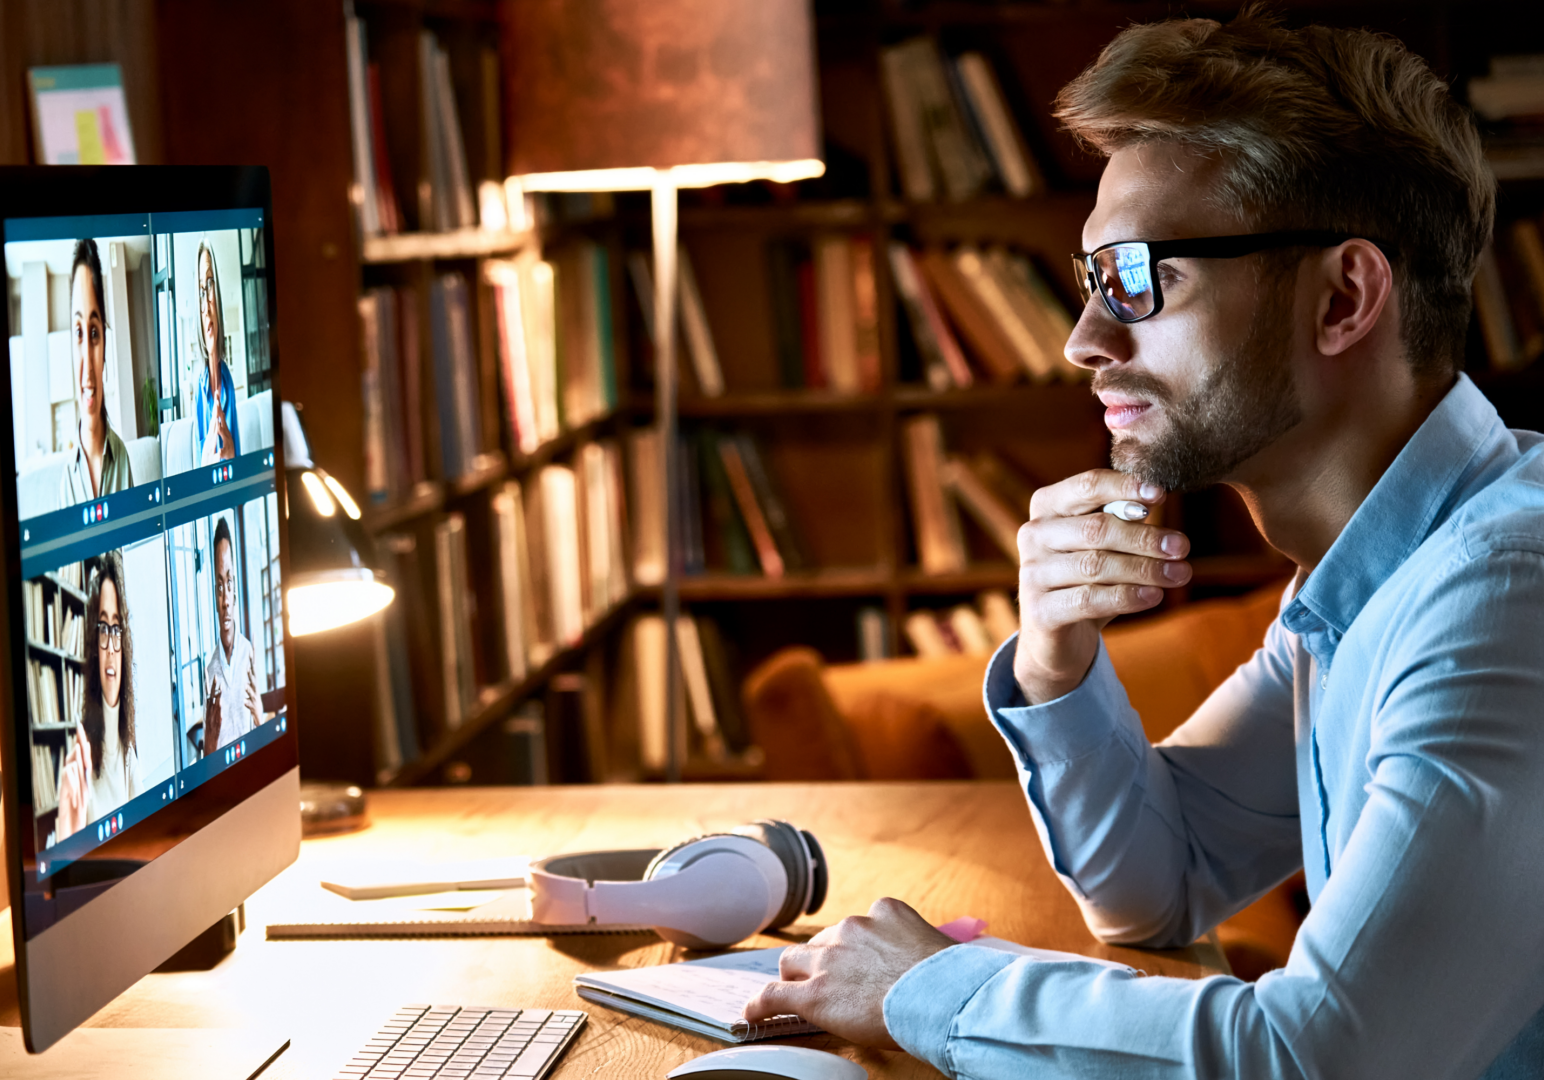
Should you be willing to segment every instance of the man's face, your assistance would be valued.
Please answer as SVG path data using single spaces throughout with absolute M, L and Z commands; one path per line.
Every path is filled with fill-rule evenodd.
M 1066 347 L 1069 359 L 1094 371 L 1093 390 L 1105 405 L 1113 466 L 1174 491 L 1192 490 L 1232 476 L 1236 469 L 1303 419 L 1291 366 L 1294 276 L 1268 273 L 1260 255 L 1236 259 L 1172 259 L 1159 264 L 1157 278 L 1165 300 L 1162 312 L 1135 325 L 1117 322 L 1097 295 L 1086 306 Z M 1210 200 L 1218 169 L 1217 161 L 1165 143 L 1117 150 L 1101 179 L 1097 203 L 1083 230 L 1084 251 L 1120 240 L 1159 240 L 1258 232 L 1237 213 Z
M 102 392 L 105 356 L 105 316 L 98 307 L 92 273 L 89 266 L 81 265 L 75 271 L 71 287 L 71 315 L 70 344 L 76 375 L 75 386 L 78 417 L 88 426 L 95 427 L 102 416 Z
M 234 563 L 230 543 L 222 538 L 216 545 L 214 553 L 215 592 L 221 642 L 228 657 L 233 652 L 235 633 L 236 599 L 236 586 L 234 572 Z

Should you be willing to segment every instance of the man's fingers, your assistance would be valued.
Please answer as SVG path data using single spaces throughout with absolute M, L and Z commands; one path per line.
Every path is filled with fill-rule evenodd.
M 1166 561 L 1101 551 L 1085 551 L 1052 556 L 1024 569 L 1024 573 L 1035 588 L 1048 591 L 1084 585 L 1147 585 L 1170 588 L 1185 584 L 1192 577 L 1190 564 L 1183 561 Z
M 1119 615 L 1148 610 L 1161 601 L 1164 590 L 1155 586 L 1122 585 L 1084 585 L 1050 591 L 1042 595 L 1038 606 L 1039 621 L 1048 626 L 1062 626 L 1072 623 L 1093 620 L 1106 620 Z
M 1127 522 L 1109 514 L 1094 513 L 1076 517 L 1053 517 L 1032 523 L 1021 529 L 1020 559 L 1040 558 L 1046 553 L 1104 550 L 1163 559 L 1184 558 L 1189 552 L 1190 546 L 1187 536 L 1177 531 L 1138 522 Z
M 1030 520 L 1037 521 L 1046 517 L 1061 517 L 1088 514 L 1113 501 L 1128 500 L 1154 505 L 1162 500 L 1164 492 L 1159 486 L 1141 481 L 1133 476 L 1110 469 L 1098 469 L 1082 473 L 1055 484 L 1037 489 L 1030 502 Z
M 814 991 L 808 981 L 792 982 L 780 981 L 766 984 L 745 1006 L 742 1014 L 746 1020 L 754 1022 L 780 1015 L 791 1014 L 807 1016 L 807 1011 L 814 998 Z
M 812 973 L 815 950 L 808 945 L 794 945 L 785 948 L 779 959 L 779 977 L 785 981 L 806 980 Z

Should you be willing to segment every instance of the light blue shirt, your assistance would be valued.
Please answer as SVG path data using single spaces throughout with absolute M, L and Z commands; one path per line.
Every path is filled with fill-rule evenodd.
M 1046 855 L 1101 940 L 1161 947 L 1186 945 L 1302 867 L 1313 904 L 1285 966 L 1252 984 L 1221 976 L 1198 981 L 1130 975 L 1090 963 L 1036 961 L 978 949 L 950 948 L 915 966 L 883 1002 L 889 1032 L 907 1050 L 956 1077 L 1477 1077 L 1544 1077 L 1544 435 L 1506 430 L 1490 403 L 1462 376 L 1393 463 L 1266 634 L 1264 645 L 1161 745 L 1150 746 L 1103 649 L 1079 688 L 1043 706 L 1027 707 L 1012 675 L 1013 639 L 993 657 L 984 686 L 988 712 L 1011 748 Z

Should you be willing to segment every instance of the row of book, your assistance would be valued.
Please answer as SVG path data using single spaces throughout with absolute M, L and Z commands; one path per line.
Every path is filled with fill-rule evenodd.
M 975 385 L 979 376 L 1002 386 L 1026 377 L 1038 384 L 1055 379 L 1078 381 L 1087 374 L 1066 359 L 1064 351 L 1075 321 L 1028 256 L 996 244 L 983 249 L 968 243 L 949 251 L 934 248 L 918 251 L 893 242 L 889 249 L 891 267 L 910 333 L 922 361 L 926 381 L 935 390 Z
M 613 410 L 618 404 L 617 355 L 609 257 L 605 246 L 581 240 L 556 248 L 547 261 L 530 252 L 516 259 L 487 262 L 484 270 L 494 292 L 502 386 L 513 445 L 528 455 L 565 429 L 579 427 Z
M 623 669 L 633 681 L 623 690 L 631 707 L 616 711 L 623 722 L 637 724 L 638 765 L 646 775 L 658 775 L 667 768 L 672 731 L 677 741 L 677 761 L 683 763 L 692 756 L 720 763 L 751 751 L 751 739 L 742 709 L 739 683 L 730 644 L 713 620 L 682 611 L 675 624 L 680 686 L 674 725 L 669 722 L 666 686 L 666 628 L 662 615 L 642 612 L 631 620 L 624 643 Z
M 32 780 L 34 813 L 39 816 L 54 810 L 58 807 L 58 779 L 62 762 L 62 751 L 48 745 L 35 743 L 32 747 Z
M 465 228 L 504 226 L 501 208 L 479 210 L 479 203 L 500 203 L 503 191 L 497 184 L 484 182 L 491 191 L 479 191 L 475 200 L 458 105 L 454 91 L 448 54 L 431 31 L 421 30 L 418 37 L 419 129 L 422 162 L 416 190 L 419 227 L 425 231 Z M 380 65 L 370 59 L 365 21 L 352 15 L 347 18 L 346 41 L 354 183 L 353 199 L 363 235 L 396 234 L 407 228 L 390 166 L 382 98 Z M 489 161 L 498 161 L 497 122 L 499 79 L 497 52 L 486 48 L 479 53 L 482 108 L 496 118 L 485 126 L 484 138 L 491 141 Z
M 548 464 L 519 481 L 508 481 L 490 497 L 486 514 L 450 513 L 434 524 L 430 538 L 411 532 L 388 532 L 379 542 L 384 570 L 398 591 L 397 601 L 388 608 L 377 636 L 379 767 L 387 776 L 417 757 L 422 747 L 457 729 L 479 706 L 483 686 L 521 680 L 547 662 L 557 651 L 579 644 L 587 629 L 626 599 L 630 591 L 623 468 L 619 445 L 611 440 L 583 444 L 568 464 Z M 472 590 L 469 559 L 483 553 L 491 564 L 493 589 L 482 596 Z M 486 524 L 481 535 L 470 536 L 475 521 Z
M 1474 306 L 1491 368 L 1500 371 L 1515 370 L 1528 366 L 1544 354 L 1544 240 L 1539 219 L 1522 218 L 1498 233 L 1495 242 L 1484 252 L 1474 282 Z
M 771 241 L 767 250 L 775 338 L 781 385 L 790 388 L 828 389 L 840 393 L 877 393 L 882 380 L 878 320 L 878 306 L 873 245 L 866 237 L 835 234 L 817 236 L 807 244 L 794 240 Z
M 1544 54 L 1515 54 L 1491 57 L 1488 75 L 1471 79 L 1467 87 L 1469 102 L 1486 127 L 1486 156 L 1498 180 L 1536 179 L 1544 175 Z
M 968 454 L 947 452 L 937 415 L 925 413 L 908 418 L 902 423 L 903 451 L 906 480 L 919 562 L 924 573 L 934 575 L 964 571 L 970 561 L 959 512 L 962 507 L 1011 562 L 1018 563 L 1017 531 L 1028 518 L 1028 507 L 1034 486 L 1016 469 L 994 452 L 983 450 Z
M 84 696 L 84 678 L 81 671 L 66 667 L 61 668 L 38 659 L 28 659 L 26 673 L 29 710 L 33 726 L 40 727 L 74 723 L 78 720 Z
M 683 435 L 679 460 L 683 492 L 678 504 L 682 570 L 687 575 L 705 572 L 710 565 L 737 574 L 761 574 L 773 579 L 808 568 L 808 561 L 802 540 L 759 444 L 751 435 L 698 428 Z M 650 428 L 634 431 L 631 446 L 633 497 L 636 516 L 634 575 L 640 584 L 658 584 L 664 577 L 664 514 L 662 446 L 657 430 Z
M 903 622 L 903 633 L 915 654 L 925 658 L 955 655 L 989 655 L 1020 628 L 1014 603 L 1005 591 L 989 590 L 980 594 L 974 604 L 962 604 L 940 609 L 919 609 L 908 614 Z
M 1018 198 L 1046 191 L 1046 182 L 1013 117 L 991 64 L 978 52 L 966 52 L 957 57 L 946 58 L 933 37 L 919 36 L 880 50 L 881 75 L 900 185 L 907 200 L 934 201 L 940 194 L 952 201 L 962 201 L 996 188 Z
M 63 597 L 55 590 L 46 591 L 43 581 L 34 580 L 23 583 L 24 611 L 28 636 L 32 640 L 64 653 L 77 660 L 81 658 L 84 644 L 84 621 L 82 613 L 73 605 L 63 602 Z M 78 573 L 79 563 L 70 567 Z

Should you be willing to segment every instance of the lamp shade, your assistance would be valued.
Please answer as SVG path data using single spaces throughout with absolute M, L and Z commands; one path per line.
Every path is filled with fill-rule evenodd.
M 374 557 L 369 538 L 361 524 L 359 507 L 340 483 L 313 463 L 301 421 L 292 403 L 283 402 L 282 415 L 285 451 L 290 580 L 285 597 L 291 635 L 301 636 L 346 625 L 380 611 L 394 598 L 394 589 L 377 579 L 370 563 Z
M 505 59 L 508 66 L 509 172 L 516 176 L 703 166 L 677 186 L 755 178 L 792 179 L 821 174 L 812 18 L 808 0 L 506 0 Z M 740 164 L 738 172 L 710 167 Z

